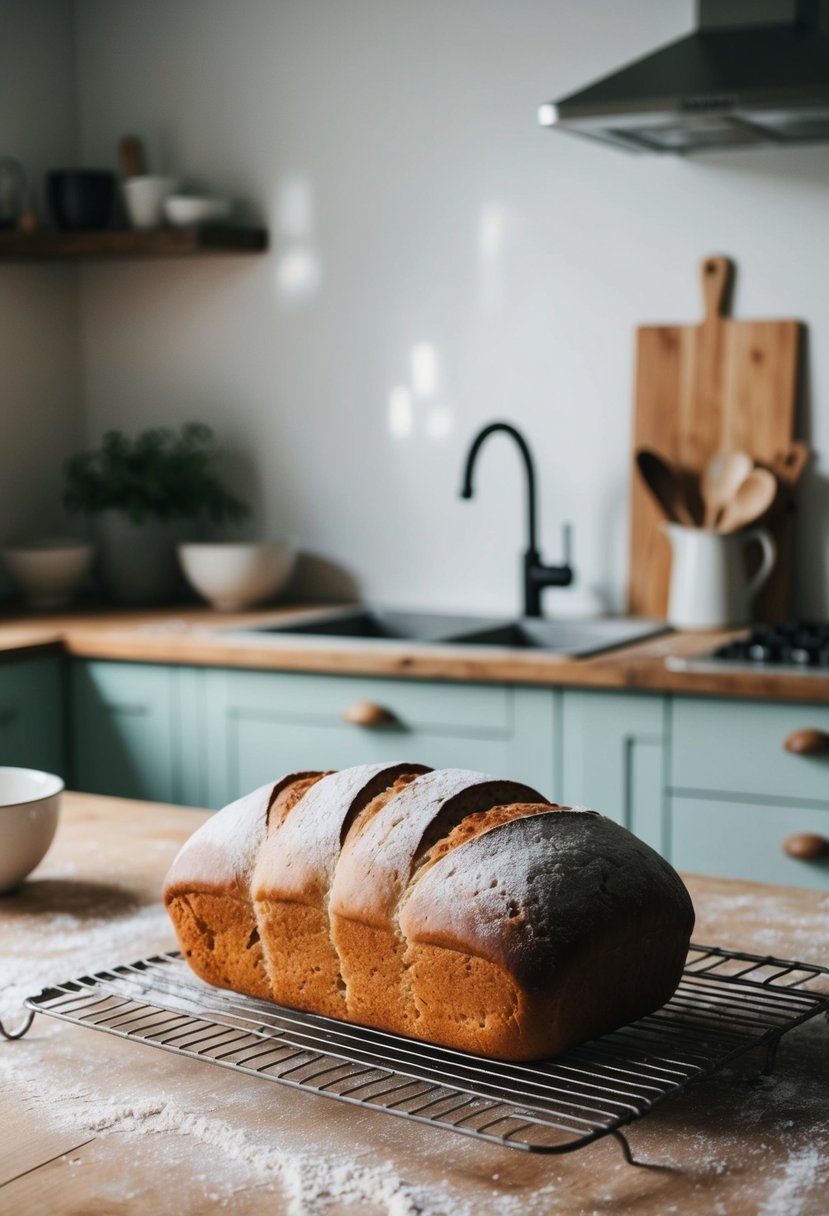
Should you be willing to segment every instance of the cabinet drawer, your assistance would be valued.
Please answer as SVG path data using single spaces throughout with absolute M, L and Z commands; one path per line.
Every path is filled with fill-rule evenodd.
M 554 789 L 555 695 L 550 690 L 345 677 L 226 671 L 207 672 L 209 804 L 218 806 L 291 769 L 340 768 L 383 760 L 412 760 L 438 767 L 465 767 L 523 780 L 549 796 Z
M 358 723 L 348 721 L 350 711 L 369 704 L 385 711 L 387 723 L 403 730 L 424 730 L 435 734 L 498 738 L 513 733 L 512 692 L 505 686 L 441 684 L 384 679 L 261 672 L 224 672 L 223 676 L 229 705 L 250 718 L 260 713 L 273 720 L 280 718 L 296 723 L 306 722 L 321 725 L 360 727 Z
M 674 702 L 672 744 L 672 786 L 676 789 L 704 790 L 782 799 L 796 799 L 829 803 L 829 751 L 818 754 L 797 754 L 786 749 L 785 744 L 795 733 L 807 730 L 825 732 L 829 743 L 829 707 L 821 705 L 678 698 Z
M 685 871 L 829 890 L 829 855 L 817 860 L 795 859 L 783 851 L 784 842 L 794 836 L 806 834 L 822 837 L 829 841 L 829 809 L 731 802 L 723 800 L 675 796 L 671 802 L 671 861 L 679 869 Z

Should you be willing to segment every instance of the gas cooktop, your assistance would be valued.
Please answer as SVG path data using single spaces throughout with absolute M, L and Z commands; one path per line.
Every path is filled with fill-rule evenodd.
M 829 674 L 829 623 L 792 621 L 774 626 L 759 626 L 708 653 L 691 656 L 670 656 L 665 664 L 672 670 L 702 671 L 745 670 L 793 672 L 808 674 Z

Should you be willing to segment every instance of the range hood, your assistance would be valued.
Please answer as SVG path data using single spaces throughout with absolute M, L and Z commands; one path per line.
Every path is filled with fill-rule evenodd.
M 829 141 L 829 0 L 698 0 L 698 29 L 575 93 L 540 107 L 538 117 L 541 125 L 581 135 L 630 151 L 686 154 L 751 145 L 792 144 Z

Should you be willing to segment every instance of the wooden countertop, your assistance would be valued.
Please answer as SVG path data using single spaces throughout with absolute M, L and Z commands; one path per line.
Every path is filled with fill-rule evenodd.
M 605 1140 L 562 1158 L 539 1157 L 490 1145 L 279 1086 L 38 1016 L 27 1037 L 0 1045 L 0 1210 L 13 1213 L 174 1212 L 179 1216 L 225 1208 L 238 1215 L 273 1212 L 413 1216 L 539 1216 L 553 1213 L 655 1216 L 673 1212 L 738 1216 L 825 1216 L 829 1182 L 829 1028 L 818 1018 L 787 1035 L 772 1078 L 741 1069 L 724 1073 L 663 1104 L 628 1131 L 634 1155 L 651 1168 L 625 1166 L 617 1145 Z M 0 899 L 0 1012 L 13 1029 L 21 998 L 44 985 L 174 945 L 158 895 L 161 879 L 180 843 L 204 819 L 201 811 L 68 793 L 55 844 L 46 860 L 17 894 Z M 696 940 L 825 963 L 829 926 L 829 896 L 818 892 L 714 879 L 689 878 L 698 917 Z
M 829 703 L 829 673 L 810 675 L 719 671 L 711 673 L 672 671 L 665 664 L 666 657 L 706 653 L 736 631 L 701 633 L 673 632 L 587 659 L 574 660 L 532 651 L 335 638 L 289 637 L 277 641 L 232 633 L 238 627 L 303 615 L 315 608 L 292 606 L 235 614 L 218 613 L 202 607 L 183 607 L 129 612 L 115 609 L 23 617 L 0 617 L 0 653 L 9 658 L 53 650 L 87 658 L 339 674 L 366 675 L 490 683 L 508 682 L 521 684 L 671 692 Z

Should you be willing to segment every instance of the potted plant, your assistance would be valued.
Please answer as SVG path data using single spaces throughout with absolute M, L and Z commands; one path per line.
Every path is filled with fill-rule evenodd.
M 175 543 L 207 524 L 239 523 L 250 512 L 247 504 L 226 489 L 214 468 L 216 456 L 212 430 L 200 423 L 188 423 L 178 431 L 168 428 L 148 429 L 133 439 L 116 430 L 105 433 L 99 450 L 73 455 L 66 464 L 65 506 L 73 513 L 83 513 L 95 519 L 103 575 L 109 590 L 118 603 L 137 605 L 161 602 L 172 594 L 178 577 Z

